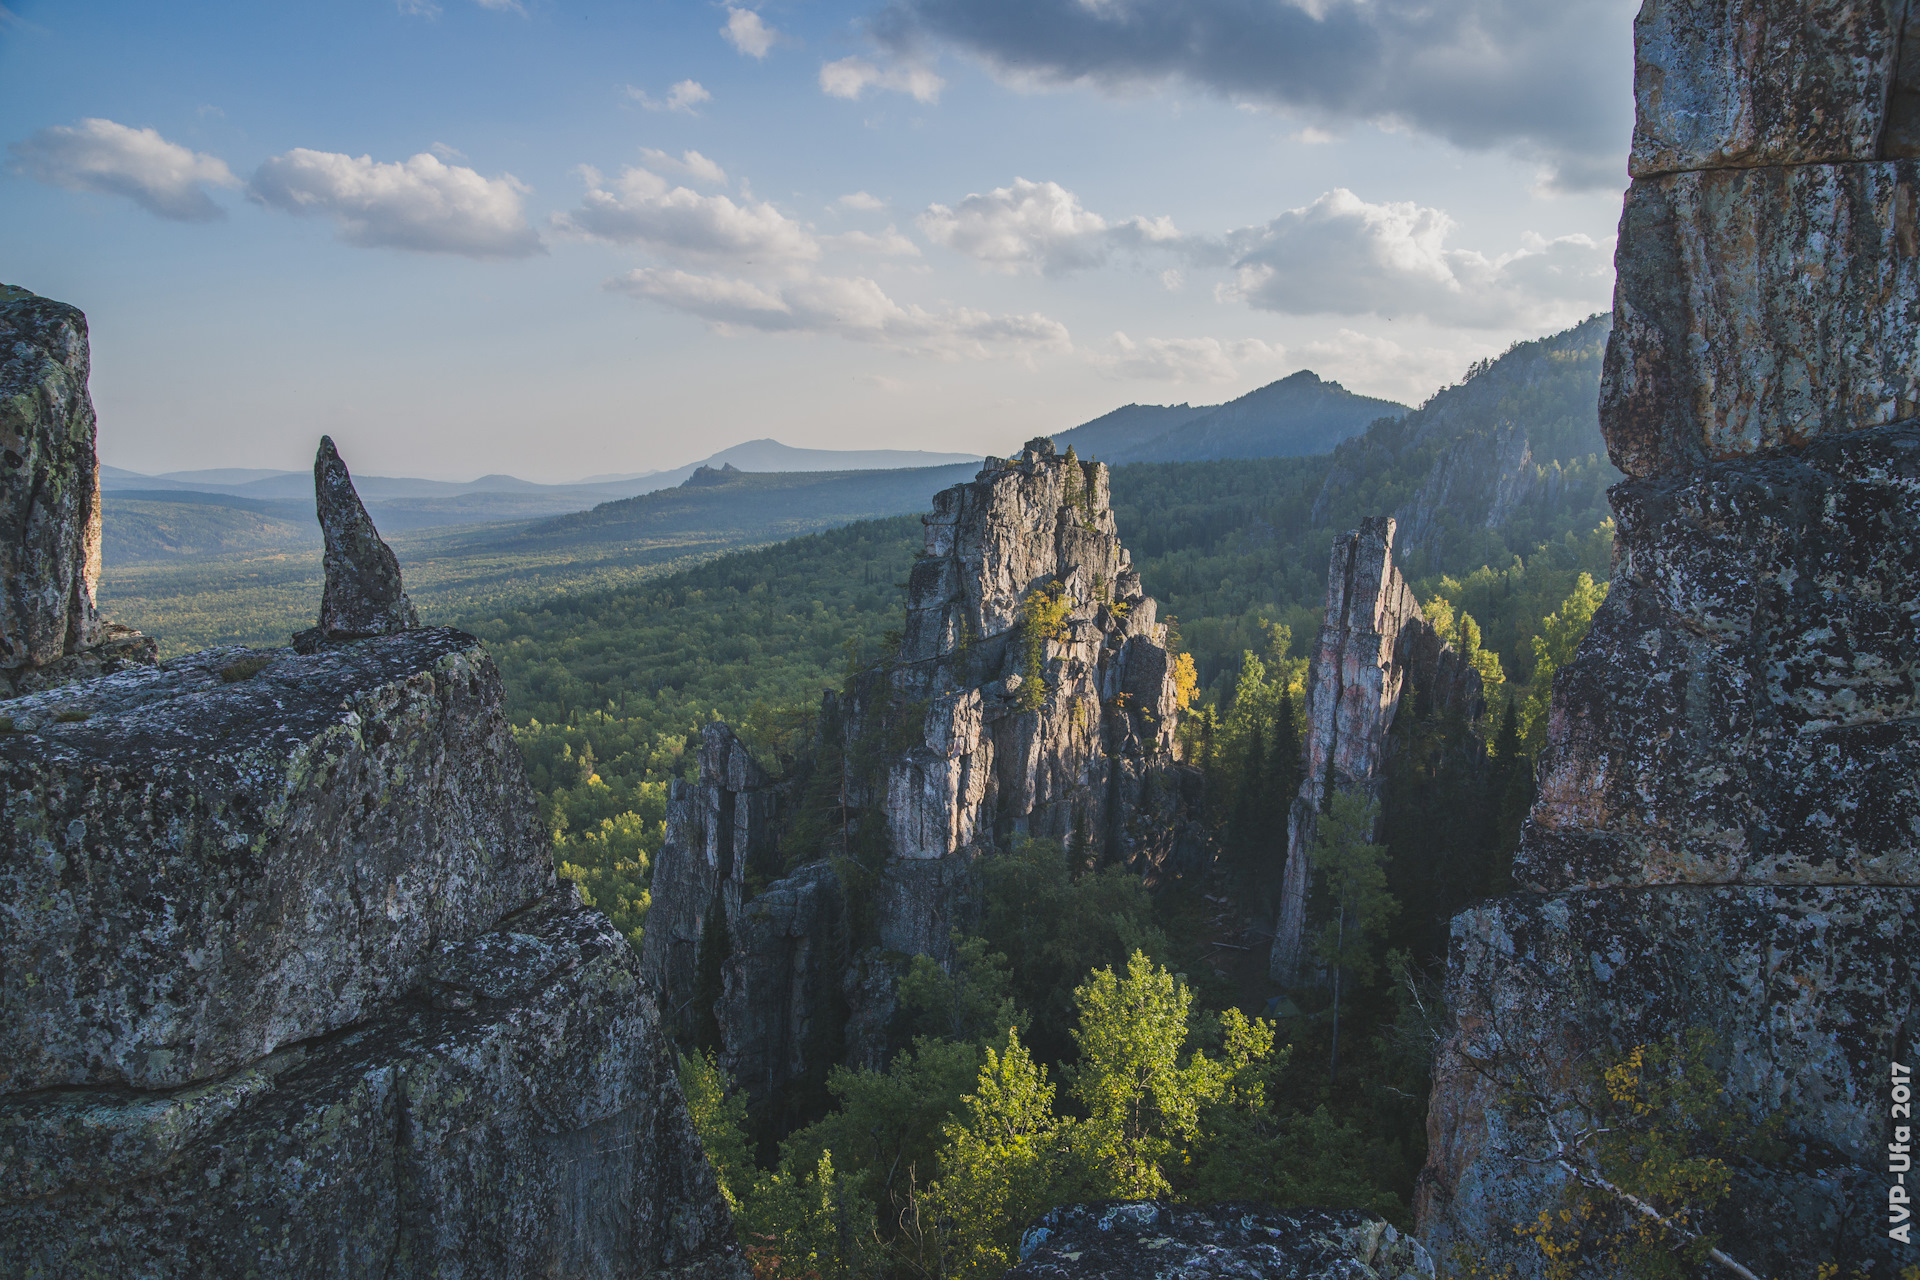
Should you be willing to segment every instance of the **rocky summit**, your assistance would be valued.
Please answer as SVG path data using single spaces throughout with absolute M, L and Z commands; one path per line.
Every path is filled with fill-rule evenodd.
M 895 651 L 825 702 L 818 736 L 834 746 L 835 814 L 819 848 L 798 852 L 805 865 L 788 870 L 778 851 L 795 804 L 791 786 L 775 783 L 724 725 L 705 729 L 696 781 L 673 787 L 645 938 L 645 971 L 662 989 L 671 1023 L 685 1035 L 710 1027 L 724 1065 L 759 1101 L 837 1060 L 879 1067 L 886 1059 L 897 961 L 922 954 L 946 962 L 952 929 L 969 923 L 975 859 L 1023 838 L 1054 838 L 1084 865 L 1119 861 L 1151 879 L 1203 864 L 1199 771 L 1178 762 L 1174 732 L 1181 708 L 1174 661 L 1154 599 L 1145 595 L 1113 522 L 1106 466 L 1059 454 L 1042 438 L 1011 459 L 989 459 L 974 480 L 938 493 L 908 585 L 907 615 Z M 851 934 L 849 891 L 828 861 L 856 846 L 877 850 L 877 874 L 859 890 L 869 934 Z M 744 892 L 750 877 L 769 885 L 758 897 Z
M 1537 1274 L 1541 1257 L 1510 1230 L 1555 1207 L 1568 1184 L 1596 1177 L 1588 1150 L 1600 1066 L 1694 1035 L 1725 1092 L 1711 1123 L 1771 1120 L 1778 1134 L 1730 1163 L 1730 1194 L 1710 1218 L 1696 1221 L 1756 1275 L 1895 1274 L 1912 1257 L 1886 1237 L 1889 1064 L 1903 1054 L 1917 1012 L 1914 958 L 1920 951 L 1920 806 L 1913 639 L 1920 624 L 1920 406 L 1913 355 L 1919 305 L 1906 93 L 1900 86 L 1903 5 L 1857 0 L 1807 6 L 1745 0 L 1710 6 L 1650 0 L 1636 25 L 1639 111 L 1600 416 L 1609 451 L 1628 478 L 1610 494 L 1619 527 L 1612 587 L 1574 661 L 1557 676 L 1535 803 L 1514 866 L 1521 891 L 1455 918 L 1448 989 L 1454 1024 L 1436 1065 L 1418 1218 L 1429 1243 Z
M 0 718 L 0 1272 L 10 1276 L 529 1277 L 745 1276 L 728 1216 L 682 1097 L 654 1004 L 626 940 L 555 876 L 531 789 L 502 710 L 498 671 L 475 639 L 455 630 L 415 627 L 390 551 L 362 581 L 372 529 L 329 445 L 318 468 L 322 517 L 344 511 L 347 555 L 328 557 L 327 601 L 385 601 L 381 636 L 349 638 L 367 618 L 348 607 L 316 651 L 220 649 L 61 683 L 5 702 Z M 92 483 L 90 418 L 85 449 L 42 459 L 51 493 Z M 77 312 L 48 303 L 35 311 L 68 339 L 85 333 Z M 64 556 L 87 540 L 71 528 L 43 539 Z M 95 508 L 79 503 L 48 511 L 84 523 Z M 59 368 L 83 375 L 84 343 Z M 53 380 L 70 408 L 85 390 Z

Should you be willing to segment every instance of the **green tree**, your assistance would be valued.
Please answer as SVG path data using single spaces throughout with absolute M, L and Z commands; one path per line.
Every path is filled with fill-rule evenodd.
M 1377 965 L 1376 945 L 1399 905 L 1388 892 L 1385 866 L 1386 846 L 1371 842 L 1379 807 L 1355 794 L 1335 791 L 1330 796 L 1308 856 L 1322 880 L 1331 903 L 1331 915 L 1314 943 L 1314 954 L 1329 967 L 1333 980 L 1332 1033 L 1330 1075 L 1338 1077 L 1339 1025 L 1344 979 L 1351 972 L 1361 983 L 1371 979 Z
M 898 1003 L 914 1033 L 968 1043 L 996 1039 L 1010 1028 L 1025 1032 L 1029 1019 L 1013 1000 L 1007 956 L 989 950 L 985 938 L 964 935 L 956 930 L 952 935 L 954 954 L 949 968 L 926 955 L 914 956 L 898 987 Z
M 1013 1030 L 1008 1032 L 1004 1052 L 987 1047 L 974 1092 L 963 1099 L 960 1117 L 944 1127 L 939 1179 L 928 1195 L 936 1210 L 947 1272 L 963 1280 L 994 1280 L 1015 1263 L 1020 1233 L 1028 1221 L 1075 1194 L 1069 1156 L 1076 1122 L 1053 1111 L 1056 1089 Z
M 1536 757 L 1544 741 L 1554 673 L 1572 661 L 1574 654 L 1590 628 L 1593 616 L 1607 596 L 1608 584 L 1595 582 L 1590 574 L 1582 571 L 1577 578 L 1573 589 L 1554 613 L 1543 619 L 1541 633 L 1531 639 L 1535 660 L 1534 669 L 1520 716 L 1520 733 L 1529 756 Z
M 747 1191 L 756 1172 L 746 1136 L 747 1104 L 745 1096 L 735 1091 L 711 1050 L 701 1055 L 678 1054 L 678 1078 L 696 1130 L 729 1208 L 737 1212 L 741 1205 L 736 1190 Z

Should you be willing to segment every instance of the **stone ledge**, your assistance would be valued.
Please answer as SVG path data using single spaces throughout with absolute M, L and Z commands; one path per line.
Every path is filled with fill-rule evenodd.
M 435 953 L 436 989 L 461 985 L 475 998 L 456 1010 L 411 1000 L 352 1028 L 283 1051 L 204 1086 L 149 1095 L 120 1088 L 57 1090 L 0 1100 L 0 1272 L 29 1278 L 90 1274 L 197 1277 L 212 1258 L 231 1276 L 568 1275 L 631 1277 L 664 1272 L 743 1276 L 726 1213 L 694 1135 L 631 951 L 600 913 L 583 908 L 568 891 L 515 916 L 502 930 Z
M 290 1044 L 357 1022 L 416 983 L 434 945 L 476 935 L 551 887 L 553 876 L 533 797 L 499 704 L 498 672 L 471 636 L 429 629 L 357 643 L 310 656 L 224 648 L 11 701 L 12 730 L 0 744 L 0 1093 L 87 1083 L 163 1089 L 214 1077 Z
M 1269 1205 L 1244 1203 L 1186 1206 L 1147 1201 L 1073 1204 L 1049 1211 L 1022 1235 L 1019 1264 L 1007 1273 L 1007 1280 L 1169 1280 L 1179 1277 L 1217 1277 L 1235 1280 L 1433 1280 L 1435 1265 L 1420 1244 L 1373 1215 L 1357 1210 L 1302 1209 L 1278 1210 Z

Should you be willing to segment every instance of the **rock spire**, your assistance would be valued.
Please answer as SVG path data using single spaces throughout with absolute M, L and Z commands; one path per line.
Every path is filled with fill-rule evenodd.
M 1731 1192 L 1715 1214 L 1693 1219 L 1754 1274 L 1895 1273 L 1913 1254 L 1887 1238 L 1888 1069 L 1909 1048 L 1920 999 L 1920 726 L 1914 645 L 1920 596 L 1920 282 L 1912 72 L 1920 33 L 1890 0 L 1646 2 L 1636 25 L 1638 114 L 1600 416 L 1611 457 L 1629 478 L 1610 493 L 1618 524 L 1612 587 L 1575 659 L 1557 676 L 1534 806 L 1514 866 L 1521 891 L 1455 917 L 1448 980 L 1454 1028 L 1435 1065 L 1428 1162 L 1416 1208 L 1428 1240 L 1536 1274 L 1540 1261 L 1510 1231 L 1558 1201 L 1566 1141 L 1593 1107 L 1591 1072 L 1639 1046 L 1704 1032 L 1730 1115 L 1772 1116 L 1786 1158 L 1755 1151 L 1730 1165 Z
M 1479 676 L 1461 656 L 1443 642 L 1421 612 L 1393 559 L 1396 521 L 1388 517 L 1373 517 L 1335 541 L 1330 560 L 1324 621 L 1309 663 L 1304 712 L 1303 783 L 1289 811 L 1284 874 L 1269 968 L 1271 978 L 1287 986 L 1300 981 L 1310 870 L 1309 855 L 1329 786 L 1378 801 L 1384 784 L 1388 734 L 1409 683 L 1425 689 L 1438 706 L 1459 711 L 1471 723 L 1480 720 L 1485 708 Z
M 323 643 L 337 643 L 408 630 L 420 626 L 416 610 L 406 594 L 395 555 L 378 534 L 330 437 L 322 436 L 316 455 L 314 469 L 317 516 L 325 539 L 325 587 L 317 626 L 295 636 L 295 645 L 308 652 Z
M 96 420 L 88 390 L 89 352 L 86 318 L 77 308 L 0 284 L 0 570 L 6 590 L 0 601 L 0 693 L 23 692 L 132 663 L 153 662 L 154 643 L 135 632 L 103 622 L 96 605 L 101 543 L 99 475 L 95 450 Z

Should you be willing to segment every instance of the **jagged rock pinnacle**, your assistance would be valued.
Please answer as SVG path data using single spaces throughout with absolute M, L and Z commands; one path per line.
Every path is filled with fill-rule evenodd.
M 420 626 L 416 611 L 406 594 L 396 557 L 378 534 L 330 437 L 322 436 L 314 465 L 317 516 L 325 539 L 325 584 L 317 626 L 294 636 L 296 647 L 307 653 L 321 645 L 410 630 Z

